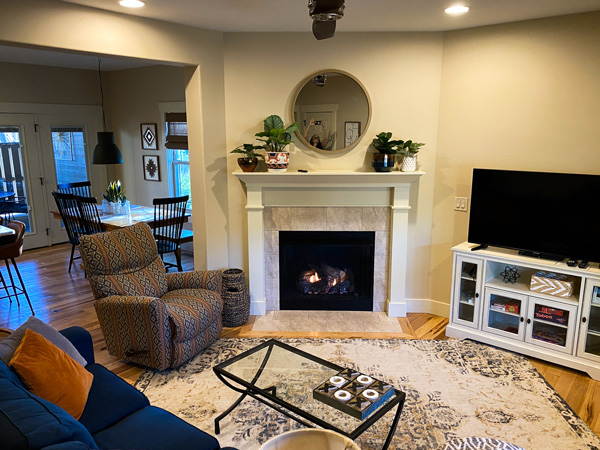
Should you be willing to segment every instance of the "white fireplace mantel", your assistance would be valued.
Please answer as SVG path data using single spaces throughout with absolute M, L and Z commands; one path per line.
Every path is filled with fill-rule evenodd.
M 409 203 L 411 184 L 419 180 L 424 172 L 392 172 L 384 173 L 370 172 L 324 171 L 272 173 L 260 172 L 245 173 L 236 171 L 232 174 L 239 178 L 246 186 L 247 197 L 249 280 L 252 315 L 264 315 L 266 311 L 263 218 L 263 210 L 265 206 L 280 207 L 348 207 L 370 206 L 387 207 L 391 208 L 390 241 L 389 291 L 387 295 L 386 308 L 389 316 L 404 317 L 406 314 L 406 270 L 408 231 L 408 214 L 411 207 Z

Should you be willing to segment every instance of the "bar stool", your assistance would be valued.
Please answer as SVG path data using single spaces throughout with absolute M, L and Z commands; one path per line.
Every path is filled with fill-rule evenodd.
M 25 231 L 25 224 L 18 221 L 11 221 L 4 226 L 11 228 L 15 231 L 13 241 L 0 246 L 0 259 L 4 260 L 6 265 L 11 284 L 10 286 L 3 285 L 8 295 L 8 289 L 12 288 L 19 307 L 20 305 L 18 295 L 24 294 L 26 298 L 32 313 L 32 315 L 35 315 L 33 308 L 24 284 L 16 263 L 15 258 L 21 256 L 23 248 L 23 239 Z M 9 262 L 12 262 L 20 283 L 20 287 L 15 284 Z M 12 304 L 12 299 L 9 293 L 8 298 Z M 5 282 L 4 278 L 2 278 L 2 282 Z

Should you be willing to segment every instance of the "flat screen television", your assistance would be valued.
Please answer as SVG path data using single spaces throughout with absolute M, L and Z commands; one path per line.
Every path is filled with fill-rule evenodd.
M 477 244 L 516 249 L 527 255 L 560 260 L 566 258 L 600 262 L 600 175 L 534 172 L 484 169 L 475 168 L 473 174 L 468 241 Z

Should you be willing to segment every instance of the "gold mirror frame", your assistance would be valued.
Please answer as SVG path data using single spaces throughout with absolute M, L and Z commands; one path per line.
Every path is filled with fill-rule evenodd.
M 299 141 L 309 149 L 324 154 L 329 154 L 347 152 L 356 146 L 361 140 L 368 130 L 372 117 L 372 105 L 370 97 L 364 85 L 355 77 L 349 73 L 341 70 L 333 69 L 325 69 L 313 73 L 306 77 L 296 86 L 291 107 L 291 117 L 301 125 L 299 130 L 295 132 Z M 310 144 L 308 140 L 302 135 L 302 131 L 305 125 L 300 123 L 302 119 L 296 119 L 296 105 L 300 94 L 304 87 L 316 77 L 323 74 L 332 74 L 330 73 L 346 76 L 356 83 L 364 95 L 366 100 L 368 110 L 366 123 L 360 125 L 360 131 L 358 137 L 349 145 L 338 149 L 328 150 L 320 149 Z M 345 130 L 342 130 L 341 137 L 345 140 Z

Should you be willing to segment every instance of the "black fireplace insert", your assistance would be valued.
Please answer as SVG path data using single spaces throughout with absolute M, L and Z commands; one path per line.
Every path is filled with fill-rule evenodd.
M 375 241 L 375 232 L 341 231 L 279 231 L 280 308 L 281 310 L 340 310 L 373 311 L 373 292 Z

